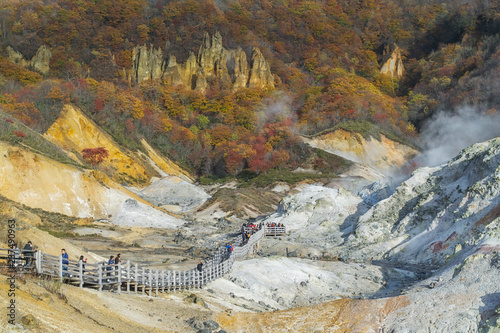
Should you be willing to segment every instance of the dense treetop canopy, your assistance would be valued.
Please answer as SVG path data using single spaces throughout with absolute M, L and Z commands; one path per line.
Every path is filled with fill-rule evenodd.
M 74 103 L 125 146 L 138 148 L 138 140 L 144 136 L 159 149 L 201 175 L 237 174 L 244 170 L 260 173 L 271 168 L 294 168 L 311 152 L 300 143 L 296 134 L 313 134 L 347 121 L 369 122 L 404 140 L 415 137 L 424 121 L 440 110 L 452 110 L 464 105 L 475 105 L 487 112 L 497 112 L 500 102 L 494 88 L 498 78 L 500 17 L 498 1 L 378 0 L 331 0 L 309 1 L 283 0 L 34 0 L 30 1 L 8 0 L 0 3 L 0 108 L 41 133 L 55 120 L 63 103 Z M 166 84 L 160 80 L 132 83 L 121 73 L 132 68 L 132 49 L 138 45 L 161 48 L 166 56 L 173 54 L 180 63 L 199 49 L 205 33 L 214 34 L 217 30 L 222 35 L 224 48 L 242 47 L 249 59 L 252 47 L 258 47 L 278 78 L 274 90 L 246 88 L 235 92 L 216 80 L 210 81 L 207 91 L 201 92 Z M 11 47 L 30 60 L 43 44 L 51 49 L 50 73 L 44 76 L 8 62 L 6 48 Z M 393 44 L 400 47 L 406 72 L 400 79 L 380 73 L 380 68 Z

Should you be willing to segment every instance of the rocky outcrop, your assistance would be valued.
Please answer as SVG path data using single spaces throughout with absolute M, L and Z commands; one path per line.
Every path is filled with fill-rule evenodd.
M 392 46 L 387 45 L 384 51 L 383 58 L 383 64 L 379 73 L 388 75 L 392 77 L 399 78 L 403 76 L 404 72 L 404 68 L 402 58 L 401 51 L 397 45 L 393 44 Z
M 147 79 L 162 79 L 169 85 L 182 85 L 188 88 L 203 91 L 208 88 L 208 82 L 213 79 L 217 79 L 224 85 L 236 90 L 246 87 L 259 88 L 274 87 L 275 76 L 271 73 L 270 66 L 258 48 L 253 48 L 250 64 L 248 63 L 246 53 L 240 48 L 229 50 L 225 49 L 222 44 L 222 37 L 218 31 L 211 37 L 206 33 L 197 55 L 191 52 L 187 60 L 184 64 L 177 63 L 177 58 L 173 55 L 165 56 L 160 48 L 156 49 L 138 45 L 133 51 L 133 58 L 132 79 L 139 83 Z
M 89 119 L 78 109 L 71 105 L 65 105 L 59 117 L 45 133 L 44 137 L 57 145 L 67 152 L 73 153 L 73 156 L 80 156 L 82 150 L 88 148 L 105 147 L 108 151 L 109 155 L 107 159 L 103 162 L 101 167 L 115 182 L 138 186 L 148 185 L 152 177 L 159 177 L 169 175 L 177 175 L 190 182 L 190 177 L 172 162 L 161 156 L 145 142 L 142 143 L 146 149 L 146 154 L 141 152 L 134 153 L 117 144 L 114 139 L 102 130 Z
M 52 54 L 50 50 L 46 45 L 42 45 L 38 50 L 31 60 L 25 59 L 22 53 L 16 51 L 11 47 L 9 46 L 6 48 L 8 55 L 9 60 L 18 65 L 38 72 L 45 75 L 48 75 L 50 70 L 49 65 Z
M 163 67 L 162 69 L 164 58 L 163 51 L 159 48 L 157 49 L 153 48 L 149 49 L 144 45 L 142 46 L 136 46 L 133 50 L 133 71 L 135 78 L 138 82 L 142 82 L 143 80 L 160 78 L 163 71 Z
M 290 231 L 288 238 L 309 247 L 315 246 L 318 253 L 330 252 L 329 256 L 351 264 L 377 262 L 387 267 L 396 267 L 401 272 L 402 267 L 412 270 L 419 276 L 420 281 L 399 280 L 404 287 L 388 294 L 392 283 L 387 283 L 387 290 L 368 300 L 345 299 L 322 304 L 318 307 L 297 308 L 285 311 L 249 316 L 220 317 L 219 322 L 224 329 L 230 330 L 236 327 L 243 332 L 257 323 L 271 323 L 273 332 L 284 332 L 292 324 L 296 330 L 304 330 L 295 323 L 310 322 L 312 317 L 316 326 L 307 326 L 307 330 L 331 331 L 438 332 L 475 332 L 488 331 L 498 326 L 498 310 L 500 302 L 500 288 L 498 284 L 498 273 L 500 268 L 500 137 L 467 148 L 446 164 L 432 168 L 420 168 L 387 198 L 383 195 L 377 203 L 369 209 L 350 193 L 309 186 L 299 193 L 284 199 L 278 211 L 263 222 L 284 223 Z M 273 243 L 273 251 L 279 251 L 278 243 Z M 357 273 L 343 281 L 359 278 Z M 265 331 L 269 328 L 262 324 L 260 328 Z M 289 318 L 295 318 L 296 322 L 291 323 Z M 369 318 L 366 322 L 359 318 Z
M 372 137 L 366 139 L 360 134 L 338 129 L 338 130 L 310 138 L 303 138 L 305 142 L 312 146 L 342 157 L 362 165 L 367 166 L 385 175 L 394 168 L 398 169 L 405 165 L 411 159 L 417 154 L 416 150 L 410 147 L 392 140 L 381 134 L 379 140 Z
M 86 171 L 73 166 L 58 162 L 27 150 L 16 147 L 0 142 L 0 149 L 6 153 L 0 156 L 0 194 L 13 201 L 34 208 L 39 208 L 49 212 L 53 212 L 81 218 L 108 219 L 117 223 L 132 225 L 145 225 L 154 224 L 158 227 L 175 227 L 181 225 L 182 221 L 155 208 L 126 189 L 112 181 L 100 172 L 94 170 Z M 126 201 L 132 201 L 136 203 L 134 212 L 138 215 L 143 215 L 142 220 L 132 221 L 125 212 L 130 212 L 126 208 Z M 15 212 L 11 212 L 10 216 L 15 216 Z M 123 216 L 129 218 L 124 220 Z
M 266 86 L 274 86 L 274 75 L 271 73 L 270 66 L 258 48 L 253 48 L 252 55 L 252 66 L 250 72 L 250 76 L 248 86 L 251 88 L 262 88 Z
M 140 191 L 134 191 L 138 196 L 155 205 L 174 213 L 182 213 L 194 210 L 203 204 L 210 197 L 204 190 L 197 186 L 183 180 L 175 176 L 167 176 L 157 181 Z

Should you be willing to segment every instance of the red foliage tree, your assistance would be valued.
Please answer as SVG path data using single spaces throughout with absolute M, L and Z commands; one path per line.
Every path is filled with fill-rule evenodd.
M 109 154 L 106 148 L 104 147 L 98 147 L 96 148 L 86 148 L 82 150 L 82 157 L 86 162 L 90 164 L 94 167 L 98 165 L 104 161 L 108 156 Z
M 20 131 L 14 131 L 13 134 L 15 134 L 17 137 L 22 138 L 27 136 L 24 132 Z

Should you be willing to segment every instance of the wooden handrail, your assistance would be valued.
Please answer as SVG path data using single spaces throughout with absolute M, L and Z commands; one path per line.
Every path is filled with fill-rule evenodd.
M 245 242 L 241 234 L 230 243 L 234 246 L 232 253 L 228 253 L 224 246 L 218 247 L 215 255 L 202 266 L 201 272 L 194 268 L 184 271 L 169 270 L 153 271 L 137 264 L 132 264 L 128 260 L 126 265 L 109 265 L 105 262 L 91 264 L 80 261 L 70 260 L 63 264 L 61 256 L 55 256 L 36 251 L 33 258 L 38 274 L 60 278 L 70 283 L 75 283 L 81 287 L 88 286 L 97 286 L 101 292 L 104 287 L 112 286 L 119 295 L 124 287 L 127 293 L 131 292 L 131 285 L 133 285 L 133 292 L 137 294 L 140 290 L 144 296 L 148 290 L 149 297 L 160 292 L 167 292 L 185 289 L 199 288 L 229 272 L 235 260 L 246 256 L 265 235 L 280 235 L 286 233 L 286 228 L 282 227 L 264 227 L 255 231 Z M 12 249 L 0 249 L 0 259 L 9 257 L 12 253 Z

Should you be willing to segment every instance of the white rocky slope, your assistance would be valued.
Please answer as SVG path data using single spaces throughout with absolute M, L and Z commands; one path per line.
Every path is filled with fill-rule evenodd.
M 379 259 L 384 257 L 402 262 L 420 263 L 444 263 L 452 256 L 462 251 L 468 251 L 478 246 L 491 246 L 500 250 L 500 194 L 500 137 L 486 142 L 476 144 L 463 150 L 459 155 L 446 164 L 433 168 L 423 168 L 416 171 L 411 178 L 401 184 L 390 197 L 378 203 L 358 219 L 354 233 L 347 240 L 340 254 L 351 258 L 362 259 L 372 258 Z
M 307 186 L 301 192 L 283 199 L 277 212 L 269 216 L 264 222 L 284 223 L 291 232 L 290 239 L 303 243 L 314 244 L 322 249 L 342 258 L 360 260 L 388 258 L 402 262 L 418 264 L 427 263 L 442 264 L 451 256 L 460 251 L 465 251 L 482 242 L 496 246 L 500 243 L 497 218 L 500 214 L 500 138 L 470 146 L 448 163 L 434 168 L 420 168 L 397 188 L 394 193 L 387 198 L 375 203 L 374 198 L 363 193 L 365 200 L 342 189 L 331 189 L 319 186 Z M 487 230 L 495 236 L 485 240 Z
M 398 287 L 398 281 L 407 279 L 414 280 L 416 276 L 411 272 L 399 269 L 381 267 L 375 265 L 352 263 L 348 264 L 337 261 L 313 261 L 304 259 L 277 257 L 268 257 L 236 262 L 227 277 L 230 282 L 222 280 L 216 280 L 208 286 L 221 294 L 226 293 L 233 293 L 236 297 L 249 298 L 263 301 L 269 308 L 283 309 L 320 303 L 335 299 L 375 295 L 383 290 L 389 284 L 393 287 Z M 387 275 L 391 275 L 391 280 L 387 281 Z
M 176 176 L 169 175 L 154 182 L 146 188 L 138 191 L 133 191 L 141 198 L 155 205 L 176 213 L 181 212 L 188 212 L 197 208 L 211 197 L 202 189 Z
M 500 313 L 500 137 L 465 149 L 449 163 L 433 168 L 421 168 L 399 186 L 393 194 L 370 207 L 374 202 L 372 196 L 368 205 L 359 197 L 341 189 L 334 190 L 316 186 L 305 187 L 301 192 L 283 200 L 277 213 L 268 217 L 265 222 L 282 222 L 292 231 L 286 241 L 316 248 L 321 252 L 338 256 L 347 262 L 354 261 L 367 263 L 375 259 L 379 265 L 406 265 L 427 273 L 428 278 L 415 284 L 408 280 L 403 302 L 398 307 L 382 313 L 369 313 L 374 319 L 364 331 L 383 332 L 499 332 Z M 245 275 L 237 270 L 231 273 L 235 281 L 252 289 L 259 288 L 255 283 L 262 274 L 258 269 L 246 269 Z M 374 307 L 383 305 L 387 298 L 370 299 Z M 305 291 L 301 293 L 318 296 L 313 290 Z M 355 283 L 348 290 L 359 288 L 361 284 Z M 364 270 L 372 279 L 377 275 Z M 362 295 L 371 297 L 370 293 L 364 293 L 360 290 Z M 270 289 L 281 290 L 271 284 Z M 291 285 L 287 290 L 294 290 L 295 286 Z M 279 242 L 272 242 L 273 246 L 278 246 Z M 338 267 L 341 272 L 347 269 Z M 286 278 L 282 285 L 287 286 Z M 333 283 L 328 277 L 329 285 Z
M 280 204 L 276 213 L 269 216 L 264 222 L 267 223 L 283 223 L 291 234 L 293 240 L 313 244 L 317 244 L 324 250 L 339 245 L 343 244 L 343 237 L 345 230 L 352 230 L 352 224 L 347 221 L 355 221 L 348 216 L 355 216 L 357 211 L 366 211 L 368 207 L 361 198 L 342 188 L 335 189 L 314 185 L 309 185 L 297 194 L 284 198 Z

